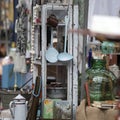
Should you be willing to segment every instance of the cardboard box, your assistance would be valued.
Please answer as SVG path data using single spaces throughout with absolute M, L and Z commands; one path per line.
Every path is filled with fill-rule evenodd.
M 59 101 L 61 99 L 46 99 L 44 100 L 44 104 L 43 117 L 45 119 L 54 119 L 54 107 L 55 101 Z

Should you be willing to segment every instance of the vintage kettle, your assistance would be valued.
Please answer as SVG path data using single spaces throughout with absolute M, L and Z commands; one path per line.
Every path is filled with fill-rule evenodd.
M 12 99 L 14 100 L 9 103 L 9 107 L 11 114 L 13 118 L 13 120 L 26 120 L 27 112 L 27 102 L 25 98 L 19 94 L 14 98 Z

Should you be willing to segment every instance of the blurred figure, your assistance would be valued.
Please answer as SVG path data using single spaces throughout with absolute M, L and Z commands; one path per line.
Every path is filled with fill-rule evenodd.
M 5 44 L 2 43 L 0 46 L 0 58 L 4 58 L 6 55 L 6 49 Z
M 3 59 L 6 55 L 6 51 L 5 44 L 1 43 L 3 44 L 0 44 L 0 89 L 1 87 L 1 83 L 2 71 L 2 61 Z

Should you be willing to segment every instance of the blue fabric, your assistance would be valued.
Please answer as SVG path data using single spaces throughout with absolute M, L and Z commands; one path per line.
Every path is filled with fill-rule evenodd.
M 14 88 L 15 76 L 15 72 L 13 70 L 14 64 L 10 64 L 8 65 L 4 65 L 2 69 L 2 83 L 1 87 L 4 89 L 13 89 Z M 19 88 L 23 85 L 25 78 L 25 74 L 17 73 L 16 72 L 17 84 L 18 88 Z

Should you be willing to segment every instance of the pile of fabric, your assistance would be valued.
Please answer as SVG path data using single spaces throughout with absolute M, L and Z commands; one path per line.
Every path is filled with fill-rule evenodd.
M 88 106 L 86 106 L 86 100 L 82 100 L 80 105 L 78 106 L 76 114 L 76 120 L 115 120 L 115 118 L 116 118 L 118 114 L 118 110 L 114 109 L 100 109 L 96 107 Z

